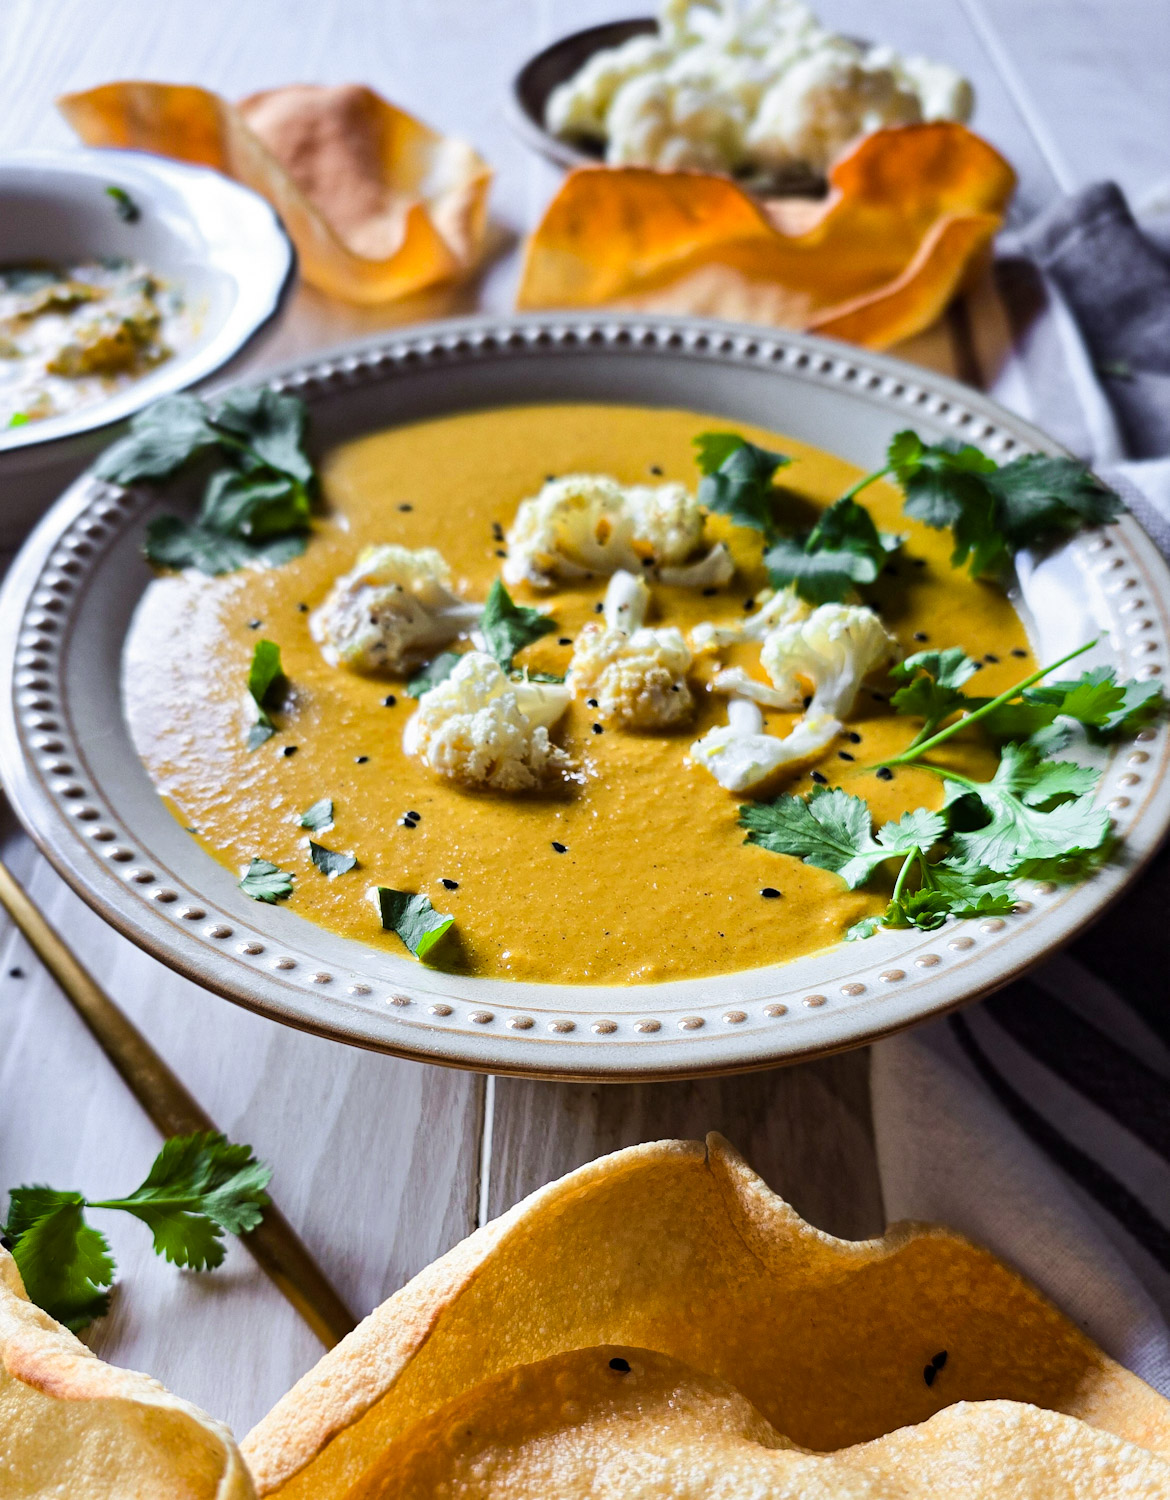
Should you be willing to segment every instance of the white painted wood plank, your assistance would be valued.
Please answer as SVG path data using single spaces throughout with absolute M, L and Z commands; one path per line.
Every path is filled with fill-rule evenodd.
M 560 1084 L 496 1078 L 489 1203 L 493 1217 L 545 1183 L 601 1154 L 646 1141 L 674 1138 L 701 1139 L 712 1129 L 725 1135 L 760 1175 L 814 1225 L 847 1238 L 862 1238 L 882 1232 L 884 1221 L 871 1126 L 867 1051 L 860 1050 L 793 1067 L 746 1075 L 676 1083 L 623 1085 Z

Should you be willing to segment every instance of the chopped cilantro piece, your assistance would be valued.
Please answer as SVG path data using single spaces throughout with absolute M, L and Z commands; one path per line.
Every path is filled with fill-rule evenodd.
M 777 470 L 792 461 L 787 456 L 761 448 L 730 432 L 704 433 L 695 438 L 696 461 L 702 475 L 697 496 L 700 503 L 710 511 L 727 515 L 734 523 L 760 531 L 769 541 L 777 535 L 774 513 L 775 493 L 773 478 Z
M 279 646 L 264 638 L 255 644 L 246 687 L 257 708 L 257 719 L 250 729 L 247 740 L 248 750 L 255 750 L 275 734 L 275 726 L 266 709 L 266 704 L 274 690 L 283 679 Z
M 254 856 L 244 875 L 238 883 L 241 890 L 252 899 L 271 904 L 292 895 L 294 876 L 281 870 L 269 861 Z
M 847 599 L 858 585 L 874 583 L 888 556 L 902 544 L 901 536 L 879 532 L 867 510 L 846 494 L 827 508 L 812 531 L 802 536 L 779 537 L 765 553 L 764 560 L 772 584 L 777 587 L 792 586 L 800 597 L 815 605 Z
M 30 414 L 24 412 L 15 412 L 9 419 L 7 424 L 8 428 L 18 428 L 29 424 L 31 420 Z
M 495 579 L 489 592 L 484 608 L 480 626 L 488 650 L 505 672 L 510 671 L 516 653 L 534 641 L 556 629 L 555 620 L 538 609 L 515 604 L 500 579 Z
M 324 831 L 332 825 L 334 818 L 334 805 L 332 799 L 324 798 L 310 806 L 301 816 L 299 820 L 300 826 L 314 832 Z
M 374 893 L 383 929 L 396 933 L 411 952 L 421 960 L 425 960 L 432 950 L 453 926 L 454 917 L 436 911 L 425 894 L 412 894 L 390 888 L 376 887 Z
M 460 653 L 443 652 L 418 672 L 407 684 L 405 690 L 406 695 L 416 699 L 431 688 L 447 679 L 460 659 Z
M 358 862 L 355 857 L 330 850 L 310 839 L 309 844 L 310 854 L 314 865 L 323 875 L 332 876 L 343 874 L 355 868 Z
M 118 218 L 128 223 L 137 222 L 141 216 L 141 211 L 137 203 L 125 189 L 116 185 L 110 185 L 105 188 L 106 193 L 114 203 L 114 210 Z
M 1114 668 L 1103 666 L 1088 670 L 1077 680 L 1035 685 L 1023 693 L 1026 703 L 1051 707 L 1056 715 L 1070 717 L 1083 724 L 1094 737 L 1104 738 L 1132 733 L 1154 720 L 1166 707 L 1161 685 L 1154 681 L 1117 683 Z
M 214 1132 L 167 1140 L 142 1184 L 124 1199 L 88 1200 L 81 1194 L 36 1185 L 13 1188 L 4 1232 L 31 1300 L 76 1332 L 107 1311 L 115 1264 L 104 1236 L 85 1221 L 84 1209 L 123 1210 L 142 1220 L 151 1229 L 155 1251 L 173 1264 L 199 1271 L 217 1267 L 224 1259 L 223 1231 L 242 1234 L 258 1226 L 269 1200 L 265 1191 L 272 1170 L 255 1159 L 250 1146 L 233 1144 Z

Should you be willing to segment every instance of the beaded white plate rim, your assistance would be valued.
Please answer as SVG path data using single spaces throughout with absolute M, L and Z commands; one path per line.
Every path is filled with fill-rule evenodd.
M 317 928 L 287 909 L 253 903 L 167 812 L 132 747 L 117 693 L 121 647 L 131 612 L 151 576 L 140 555 L 141 525 L 159 501 L 82 477 L 62 496 L 25 545 L 0 592 L 0 777 L 21 821 L 62 875 L 113 926 L 192 980 L 278 1021 L 362 1046 L 441 1064 L 532 1076 L 618 1080 L 743 1071 L 859 1045 L 956 1007 L 1009 981 L 1067 940 L 1121 894 L 1170 826 L 1170 745 L 1163 725 L 1103 752 L 1101 794 L 1124 840 L 1122 857 L 1080 887 L 1030 886 L 1019 910 L 1008 917 L 953 923 L 933 934 L 892 932 L 776 966 L 725 976 L 634 987 L 545 985 L 451 976 Z M 302 362 L 271 377 L 306 398 L 321 446 L 385 426 L 452 411 L 556 399 L 690 407 L 789 432 L 866 467 L 875 466 L 891 433 L 908 424 L 932 437 L 961 436 L 1001 458 L 1027 451 L 1061 452 L 1044 434 L 961 385 L 898 361 L 809 336 L 680 318 L 554 315 L 432 324 Z M 1126 677 L 1163 676 L 1170 647 L 1170 571 L 1136 522 L 1127 516 L 1023 569 L 1024 610 L 1038 655 L 1051 659 L 1079 641 L 1101 636 L 1088 662 L 1110 662 Z

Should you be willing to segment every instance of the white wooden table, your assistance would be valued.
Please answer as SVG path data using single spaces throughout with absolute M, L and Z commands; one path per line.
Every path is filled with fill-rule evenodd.
M 275 1165 L 273 1193 L 356 1312 L 362 1315 L 453 1242 L 536 1186 L 601 1153 L 640 1140 L 721 1130 L 816 1224 L 850 1236 L 879 1229 L 883 1216 L 869 1121 L 867 1059 L 863 1052 L 752 1077 L 666 1085 L 580 1086 L 493 1080 L 367 1054 L 281 1028 L 198 989 L 119 938 L 66 889 L 4 811 L 1 854 L 101 980 L 173 1065 L 222 1128 Z M 502 112 L 508 80 L 525 55 L 568 30 L 650 7 L 618 0 L 96 0 L 0 0 L 0 150 L 70 141 L 52 106 L 56 94 L 127 76 L 205 84 L 231 96 L 294 81 L 364 81 L 440 128 L 470 138 L 497 168 L 492 214 L 512 243 L 475 288 L 429 296 L 407 310 L 357 311 L 300 292 L 280 330 L 255 357 L 255 368 L 411 317 L 511 307 L 519 244 L 554 191 L 557 175 L 512 138 Z M 1170 182 L 1170 18 L 1161 0 L 823 0 L 826 22 L 956 63 L 977 84 L 977 127 L 1011 158 L 1022 178 L 1016 213 L 1024 218 L 1062 190 L 1113 175 L 1136 202 Z M 244 1432 L 321 1353 L 317 1343 L 237 1244 L 215 1276 L 184 1275 L 154 1258 L 143 1226 L 104 1215 L 121 1274 L 113 1311 L 88 1337 L 104 1358 L 146 1370 Z M 153 1129 L 17 935 L 0 924 L 0 1204 L 9 1185 L 37 1180 L 103 1197 L 138 1183 L 159 1145 Z M 917 341 L 910 354 L 961 374 L 945 329 Z

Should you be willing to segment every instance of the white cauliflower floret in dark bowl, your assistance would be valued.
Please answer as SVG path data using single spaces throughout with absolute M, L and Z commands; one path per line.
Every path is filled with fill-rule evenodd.
M 504 581 L 512 586 L 526 582 L 537 588 L 553 588 L 557 582 L 610 575 L 622 569 L 639 574 L 650 573 L 665 583 L 688 587 L 718 586 L 729 581 L 735 569 L 728 549 L 720 542 L 695 561 L 689 561 L 703 544 L 704 514 L 695 497 L 681 484 L 624 487 L 604 475 L 572 475 L 546 482 L 539 494 L 522 501 L 506 538 L 508 554 L 503 570 Z
M 608 586 L 604 608 L 605 624 L 589 623 L 579 632 L 566 683 L 573 694 L 596 704 L 595 713 L 605 722 L 631 731 L 672 728 L 692 717 L 695 703 L 686 680 L 693 656 L 680 630 L 674 627 L 647 628 L 643 625 L 650 592 L 642 579 L 623 570 L 615 573 Z
M 483 607 L 463 600 L 450 589 L 450 570 L 439 552 L 430 548 L 413 550 L 391 544 L 365 548 L 352 571 L 337 578 L 325 602 L 310 616 L 310 630 L 327 661 L 359 672 L 404 675 L 478 623 Z
M 566 686 L 510 679 L 491 655 L 477 650 L 463 655 L 448 678 L 423 693 L 404 731 L 403 748 L 445 778 L 468 787 L 510 792 L 530 791 L 561 777 L 571 764 L 567 753 L 550 740 L 549 730 L 567 709 L 571 697 Z

